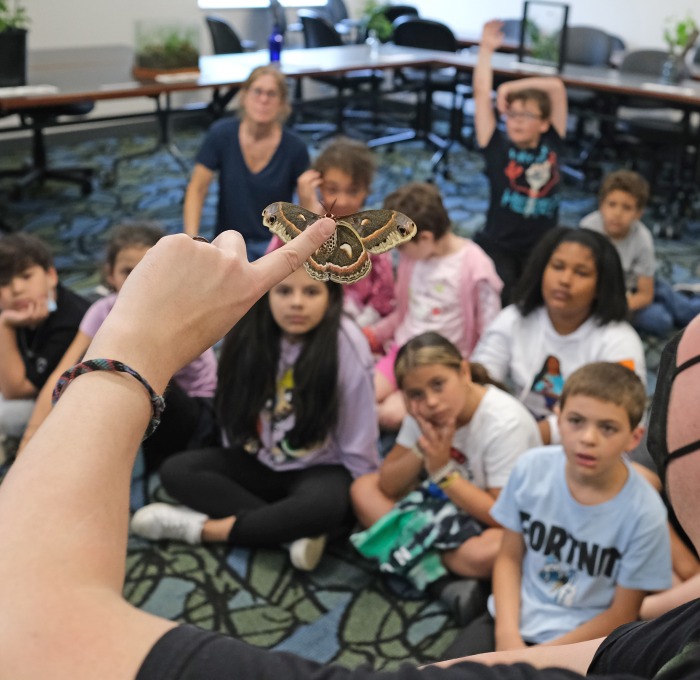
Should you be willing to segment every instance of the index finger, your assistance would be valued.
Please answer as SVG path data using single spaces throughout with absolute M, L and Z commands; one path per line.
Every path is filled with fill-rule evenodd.
M 253 263 L 259 282 L 263 289 L 267 290 L 284 279 L 301 266 L 305 260 L 313 254 L 335 231 L 335 221 L 330 218 L 321 218 L 283 246 L 265 255 Z

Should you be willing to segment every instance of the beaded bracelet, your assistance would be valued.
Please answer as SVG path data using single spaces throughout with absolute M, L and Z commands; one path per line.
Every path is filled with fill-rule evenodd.
M 77 364 L 63 374 L 58 381 L 52 395 L 52 401 L 54 405 L 68 385 L 77 377 L 84 374 L 96 371 L 122 372 L 132 376 L 145 387 L 148 393 L 152 404 L 152 416 L 145 434 L 144 439 L 150 436 L 160 423 L 162 413 L 165 407 L 164 397 L 156 394 L 152 387 L 138 372 L 121 362 L 114 360 L 101 358 L 88 360 Z
M 444 488 L 454 480 L 454 475 L 461 476 L 461 474 L 458 466 L 454 460 L 450 459 L 444 466 L 440 468 L 430 475 L 430 480 L 441 488 Z

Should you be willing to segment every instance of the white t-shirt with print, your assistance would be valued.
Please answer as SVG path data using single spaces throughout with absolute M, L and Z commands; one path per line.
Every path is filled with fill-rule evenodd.
M 641 339 L 627 322 L 613 322 L 600 326 L 595 318 L 591 317 L 572 333 L 561 336 L 553 327 L 545 307 L 540 307 L 524 317 L 515 305 L 510 305 L 501 312 L 485 331 L 470 359 L 483 364 L 494 378 L 512 386 L 513 392 L 537 418 L 546 417 L 552 413 L 565 379 L 578 368 L 590 362 L 603 361 L 623 363 L 634 371 L 646 385 L 645 357 Z
M 462 456 L 453 458 L 460 466 L 462 475 L 480 489 L 503 488 L 518 456 L 529 448 L 541 445 L 539 430 L 531 414 L 512 396 L 494 386 L 489 385 L 470 422 L 455 431 L 452 447 Z M 408 414 L 404 419 L 395 443 L 410 449 L 414 448 L 421 435 L 420 427 L 414 418 Z

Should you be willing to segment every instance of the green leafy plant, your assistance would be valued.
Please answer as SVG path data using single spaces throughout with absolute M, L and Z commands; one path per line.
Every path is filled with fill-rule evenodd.
M 10 30 L 25 30 L 28 26 L 30 22 L 26 9 L 18 0 L 14 0 L 11 2 L 7 0 L 0 0 L 0 32 Z
M 199 53 L 197 46 L 197 31 L 195 27 L 167 26 L 139 26 L 137 32 L 136 63 L 138 67 L 157 69 L 194 68 L 198 66 Z
M 378 38 L 381 42 L 386 42 L 391 39 L 393 32 L 393 28 L 391 23 L 385 14 L 386 4 L 381 4 L 375 0 L 366 0 L 363 11 L 363 22 L 367 36 L 371 30 L 375 31 Z
M 686 53 L 692 46 L 698 36 L 698 25 L 692 17 L 688 14 L 684 19 L 675 21 L 669 17 L 666 21 L 666 26 L 664 30 L 663 36 L 668 48 L 670 54 L 676 56 Z

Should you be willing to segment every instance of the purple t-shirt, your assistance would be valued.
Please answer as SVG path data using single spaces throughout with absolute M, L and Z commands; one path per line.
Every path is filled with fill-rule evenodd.
M 216 388 L 217 378 L 217 362 L 213 350 L 210 348 L 175 374 L 173 378 L 180 388 L 192 397 L 213 397 Z M 112 293 L 93 303 L 83 317 L 79 330 L 91 338 L 93 338 L 113 307 L 117 297 L 117 293 Z
M 378 431 L 373 378 L 373 361 L 367 340 L 357 325 L 346 316 L 341 322 L 338 340 L 338 389 L 339 405 L 337 422 L 323 443 L 303 450 L 291 450 L 286 441 L 286 434 L 294 427 L 293 394 L 293 368 L 303 345 L 282 339 L 278 369 L 276 394 L 273 402 L 261 413 L 259 422 L 261 447 L 256 455 L 262 463 L 274 470 L 295 470 L 323 464 L 342 465 L 355 477 L 378 470 L 379 461 L 377 447 Z

